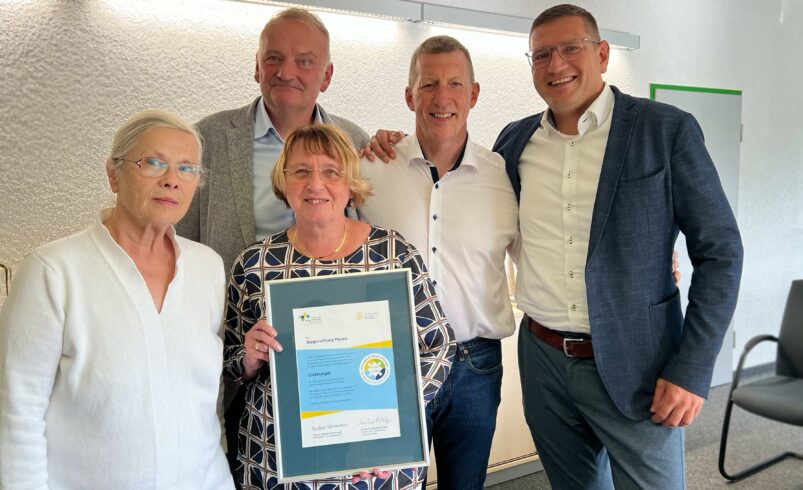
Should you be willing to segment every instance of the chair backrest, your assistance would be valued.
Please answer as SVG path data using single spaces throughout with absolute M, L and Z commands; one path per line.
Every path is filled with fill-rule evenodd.
M 778 375 L 803 378 L 803 280 L 794 280 L 791 286 L 780 330 L 778 348 L 776 371 Z

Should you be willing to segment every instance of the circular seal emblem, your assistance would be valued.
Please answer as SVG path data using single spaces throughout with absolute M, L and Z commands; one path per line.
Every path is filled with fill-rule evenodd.
M 380 354 L 374 353 L 365 357 L 360 364 L 360 376 L 367 384 L 374 385 L 379 385 L 384 383 L 389 378 L 390 370 L 389 371 L 390 364 L 386 358 Z

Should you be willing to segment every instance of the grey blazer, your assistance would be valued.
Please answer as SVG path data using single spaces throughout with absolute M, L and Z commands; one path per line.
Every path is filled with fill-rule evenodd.
M 626 95 L 614 87 L 615 103 L 593 211 L 585 273 L 590 325 L 598 371 L 614 403 L 624 415 L 634 420 L 647 419 L 656 381 L 661 377 L 703 397 L 708 394 L 714 363 L 736 305 L 743 260 L 743 250 L 739 230 L 704 142 L 702 131 L 694 117 L 672 106 Z M 520 195 L 518 164 L 527 142 L 540 125 L 543 113 L 509 124 L 500 135 L 493 149 L 503 155 L 516 196 Z M 679 231 L 683 231 L 694 270 L 688 295 L 689 302 L 684 319 L 678 290 L 673 282 L 670 265 L 673 247 Z
M 258 98 L 253 102 L 238 109 L 218 112 L 201 120 L 195 125 L 203 139 L 203 162 L 208 172 L 205 186 L 199 190 L 185 216 L 175 227 L 178 234 L 192 240 L 208 245 L 220 255 L 228 272 L 240 252 L 255 241 L 255 223 L 253 201 L 253 148 L 255 105 L 262 99 Z M 319 104 L 318 109 L 324 122 L 337 126 L 349 135 L 358 149 L 370 141 L 366 132 L 348 120 L 327 114 Z

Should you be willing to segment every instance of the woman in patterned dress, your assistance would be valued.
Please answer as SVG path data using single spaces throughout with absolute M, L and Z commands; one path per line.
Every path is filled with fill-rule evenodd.
M 359 176 L 359 159 L 347 136 L 340 129 L 327 125 L 311 125 L 299 129 L 289 135 L 273 171 L 272 182 L 275 194 L 294 211 L 295 225 L 247 248 L 234 263 L 228 288 L 225 327 L 224 374 L 247 387 L 245 410 L 240 420 L 238 459 L 234 472 L 236 481 L 245 489 L 344 489 L 384 489 L 403 490 L 419 488 L 424 478 L 424 469 L 412 468 L 403 470 L 363 472 L 352 477 L 335 476 L 313 481 L 279 484 L 276 475 L 273 419 L 270 376 L 267 364 L 270 348 L 281 353 L 281 347 L 275 338 L 277 331 L 264 320 L 261 303 L 263 286 L 266 281 L 291 278 L 404 268 L 411 269 L 419 341 L 422 387 L 425 403 L 432 399 L 447 376 L 455 350 L 453 334 L 444 316 L 418 251 L 395 232 L 347 218 L 344 212 L 350 201 L 359 206 L 371 193 L 371 185 Z

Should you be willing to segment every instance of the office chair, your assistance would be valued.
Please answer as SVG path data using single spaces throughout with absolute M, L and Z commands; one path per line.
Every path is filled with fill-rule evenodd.
M 727 479 L 733 481 L 741 480 L 783 460 L 791 457 L 803 460 L 803 454 L 785 452 L 734 474 L 729 474 L 725 469 L 725 459 L 728 433 L 732 409 L 734 404 L 751 413 L 776 421 L 803 427 L 803 280 L 795 280 L 792 284 L 787 301 L 779 336 L 765 335 L 756 336 L 747 343 L 739 361 L 730 390 L 724 418 L 719 457 L 719 472 Z M 747 355 L 755 346 L 764 341 L 773 341 L 778 344 L 775 376 L 770 377 L 739 386 L 744 365 Z

